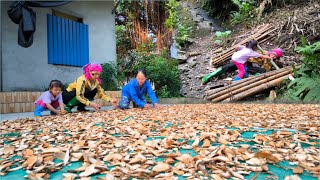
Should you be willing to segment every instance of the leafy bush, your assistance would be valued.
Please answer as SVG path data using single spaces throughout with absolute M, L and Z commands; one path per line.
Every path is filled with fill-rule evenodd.
M 180 47 L 184 47 L 187 42 L 187 40 L 189 37 L 191 33 L 192 29 L 192 25 L 188 24 L 187 24 L 183 21 L 183 17 L 180 15 L 179 15 L 182 8 L 179 3 L 175 0 L 170 0 L 166 3 L 166 7 L 168 11 L 169 15 L 165 22 L 165 26 L 170 29 L 176 30 L 177 33 L 175 38 L 178 46 Z
M 298 71 L 295 71 L 295 80 L 290 83 L 287 88 L 288 89 L 285 97 L 291 100 L 302 100 L 307 102 L 312 101 L 320 101 L 320 41 L 317 42 L 311 45 L 306 45 L 306 42 L 303 38 L 304 43 L 302 47 L 296 47 L 296 51 L 303 54 L 303 63 L 301 67 Z
M 141 68 L 145 68 L 147 72 L 147 78 L 154 84 L 156 93 L 160 97 L 176 97 L 180 96 L 180 84 L 178 64 L 176 60 L 168 59 L 163 55 L 148 55 L 141 57 L 141 58 L 136 65 L 132 68 L 134 72 Z
M 158 57 L 151 61 L 146 68 L 147 72 L 149 72 L 148 79 L 149 77 L 150 81 L 154 83 L 156 90 L 157 93 L 159 97 L 175 97 L 179 96 L 180 92 L 180 83 L 178 66 L 177 61 L 164 58 L 165 57 Z
M 184 46 L 184 45 L 187 41 L 190 35 L 190 32 L 192 29 L 191 25 L 190 27 L 187 27 L 183 25 L 181 23 L 178 25 L 177 32 L 176 40 L 179 46 Z
M 130 50 L 130 40 L 127 34 L 126 27 L 123 25 L 116 25 L 116 40 L 117 54 L 120 56 L 124 55 L 129 48 Z
M 167 8 L 169 12 L 169 16 L 166 20 L 165 22 L 165 26 L 168 28 L 176 28 L 178 24 L 180 19 L 178 15 L 179 2 L 178 2 L 175 0 L 169 0 L 166 4 L 166 8 Z
M 104 90 L 118 90 L 119 88 L 117 86 L 117 74 L 118 70 L 116 65 L 112 63 L 106 63 L 102 65 L 103 71 L 101 75 L 102 84 L 101 85 Z
M 308 67 L 313 71 L 320 73 L 320 41 L 318 41 L 315 43 L 311 45 L 307 45 L 306 39 L 304 38 L 302 38 L 303 46 L 301 47 L 297 47 L 295 50 L 298 52 L 303 54 L 303 60 L 304 64 Z
M 216 31 L 214 40 L 215 40 L 214 42 L 218 44 L 224 44 L 228 41 L 229 37 L 229 36 L 231 33 L 231 31 L 227 31 L 223 32 L 219 31 Z
M 238 6 L 239 10 L 237 11 L 233 11 L 230 13 L 231 19 L 231 24 L 235 25 L 241 23 L 245 23 L 248 25 L 250 25 L 251 24 L 253 19 L 256 15 L 255 16 L 255 11 L 253 7 L 255 2 L 253 1 L 249 1 L 249 2 L 241 0 L 232 0 L 234 4 L 235 4 Z
M 297 101 L 298 100 L 302 100 L 307 102 L 314 101 L 320 101 L 320 75 L 313 71 L 310 75 L 305 73 L 305 71 L 309 71 L 311 69 L 306 66 L 304 64 L 298 72 L 297 70 L 298 77 L 287 86 L 288 90 L 286 94 L 286 97 L 291 100 Z

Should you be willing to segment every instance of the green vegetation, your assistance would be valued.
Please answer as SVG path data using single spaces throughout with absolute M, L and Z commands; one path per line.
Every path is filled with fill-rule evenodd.
M 169 14 L 169 16 L 166 20 L 165 22 L 165 26 L 173 31 L 176 31 L 176 34 L 175 39 L 179 47 L 183 47 L 186 45 L 187 41 L 190 36 L 192 29 L 192 24 L 187 24 L 186 21 L 183 21 L 184 17 L 180 15 L 182 11 L 183 10 L 178 1 L 174 0 L 170 0 L 166 3 L 166 7 Z
M 137 63 L 132 68 L 134 72 L 141 68 L 145 68 L 147 72 L 147 77 L 150 81 L 150 82 L 154 84 L 155 90 L 158 96 L 167 98 L 170 97 L 176 97 L 180 96 L 180 84 L 178 64 L 176 60 L 166 58 L 166 53 L 162 53 L 161 55 L 152 55 L 154 54 L 146 55 L 147 54 L 142 55 Z
M 119 90 L 119 88 L 117 86 L 117 80 L 116 82 L 117 74 L 117 66 L 115 64 L 111 63 L 106 63 L 102 65 L 103 71 L 101 75 L 102 84 L 101 84 L 103 89 L 106 90 Z
M 237 0 L 232 0 L 234 4 L 238 6 L 238 11 L 232 11 L 230 14 L 231 19 L 230 21 L 232 25 L 235 25 L 240 23 L 244 23 L 250 26 L 251 24 L 252 26 L 253 21 L 256 16 L 255 5 L 255 1 Z
M 218 44 L 224 44 L 228 41 L 230 37 L 231 31 L 226 31 L 222 32 L 220 31 L 216 31 L 214 39 L 214 42 Z
M 290 83 L 287 87 L 287 91 L 285 94 L 285 98 L 296 101 L 298 100 L 302 100 L 306 102 L 315 101 L 320 101 L 320 41 L 317 42 L 311 45 L 307 45 L 305 40 L 302 40 L 303 44 L 301 47 L 296 47 L 296 51 L 303 54 L 303 63 L 301 67 L 298 71 L 295 71 L 295 80 Z

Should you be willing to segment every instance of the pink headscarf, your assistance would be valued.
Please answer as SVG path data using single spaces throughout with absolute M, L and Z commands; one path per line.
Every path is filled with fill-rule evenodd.
M 98 72 L 102 72 L 102 68 L 100 64 L 90 63 L 88 65 L 87 63 L 84 67 L 83 65 L 83 74 L 84 74 L 86 79 L 89 80 L 91 76 L 90 77 L 90 72 L 94 71 Z M 98 78 L 99 84 L 101 84 L 101 80 L 102 79 Z
M 283 53 L 283 51 L 279 48 L 277 48 L 271 51 L 274 53 L 275 53 L 278 58 L 281 57 L 282 57 Z

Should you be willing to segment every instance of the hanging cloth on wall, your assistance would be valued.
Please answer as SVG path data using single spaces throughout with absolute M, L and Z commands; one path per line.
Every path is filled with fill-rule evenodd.
M 36 17 L 35 12 L 31 9 L 27 7 L 23 7 L 22 10 L 22 19 L 20 20 L 18 32 L 18 44 L 21 46 L 26 48 L 31 46 L 33 43 L 33 36 L 36 29 Z
M 63 5 L 72 1 L 51 1 L 53 2 L 48 1 L 44 2 L 40 1 L 14 1 L 10 6 L 8 12 L 7 10 L 8 15 L 12 21 L 16 24 L 19 24 L 18 35 L 18 44 L 23 47 L 27 48 L 31 46 L 33 43 L 33 39 L 36 28 L 36 13 L 30 8 L 28 7 L 54 7 Z

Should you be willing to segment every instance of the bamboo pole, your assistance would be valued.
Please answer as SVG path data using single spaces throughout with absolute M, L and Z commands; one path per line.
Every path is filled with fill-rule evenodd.
M 213 65 L 217 65 L 220 64 L 228 59 L 232 56 L 233 52 L 232 50 L 237 46 L 230 48 L 228 53 L 226 53 L 218 59 L 213 60 L 212 63 Z M 275 29 L 272 30 L 268 32 L 264 34 L 266 35 L 262 35 L 258 37 L 254 36 L 249 36 L 251 37 L 246 39 L 242 42 L 237 45 L 238 46 L 239 44 L 242 45 L 251 40 L 252 39 L 256 39 L 256 40 L 261 42 L 261 43 L 265 41 L 263 40 L 268 38 L 266 37 L 267 38 L 262 38 L 265 36 L 274 31 Z
M 292 73 L 293 70 L 288 70 L 274 75 L 256 82 L 248 85 L 249 84 L 244 83 L 242 87 L 240 88 L 232 87 L 234 88 L 226 89 L 226 90 L 216 94 L 222 94 L 221 96 L 217 96 L 217 98 L 213 99 L 212 98 L 212 102 L 219 102 L 231 96 L 231 97 L 235 95 L 233 94 L 237 94 L 247 90 L 255 87 L 273 80 L 284 76 L 288 74 Z
M 276 70 L 280 69 L 274 62 L 272 59 L 270 60 L 271 64 L 276 68 L 274 69 L 278 69 Z M 263 50 L 259 44 L 257 44 L 258 49 L 265 55 L 266 55 L 265 51 Z
M 233 83 L 227 86 L 226 86 L 219 88 L 206 91 L 206 95 L 208 96 L 218 92 L 226 89 L 243 83 L 251 80 L 258 80 L 272 75 L 275 74 L 279 73 L 286 70 L 288 70 L 292 67 L 285 67 L 287 68 L 283 68 L 280 70 L 271 71 L 258 76 L 255 76 L 247 78 L 237 81 L 233 81 Z
M 222 95 L 218 92 L 221 92 L 227 90 L 225 89 L 234 88 L 232 87 L 237 88 L 243 87 L 243 84 L 249 84 L 265 78 L 273 75 L 276 74 L 280 73 L 284 71 L 292 70 L 292 67 L 287 67 L 279 70 L 273 71 L 266 73 L 262 74 L 258 76 L 247 78 L 236 82 L 228 86 L 217 89 L 217 90 L 215 89 L 207 91 L 207 95 L 211 95 L 208 97 L 207 98 L 208 100 L 213 99 L 212 96 L 213 95 L 217 93 L 220 95 Z M 216 97 L 215 95 L 214 97 Z
M 235 95 L 231 97 L 229 99 L 225 99 L 224 101 L 221 102 L 229 102 L 236 101 L 240 100 L 244 98 L 252 95 L 265 90 L 270 88 L 276 86 L 282 82 L 283 80 L 288 79 L 288 77 L 292 74 L 288 74 L 288 75 L 283 76 L 279 78 L 275 79 L 271 81 L 260 85 L 243 92 Z
M 221 63 L 225 61 L 233 54 L 233 50 L 236 46 L 245 44 L 247 42 L 252 39 L 256 39 L 258 41 L 264 41 L 264 39 L 266 39 L 271 38 L 266 36 L 277 29 L 272 29 L 273 27 L 269 24 L 267 24 L 256 32 L 251 35 L 243 40 L 239 43 L 238 44 L 233 46 L 225 51 L 220 53 L 214 57 L 211 59 L 213 59 L 211 63 L 212 65 L 216 65 Z

